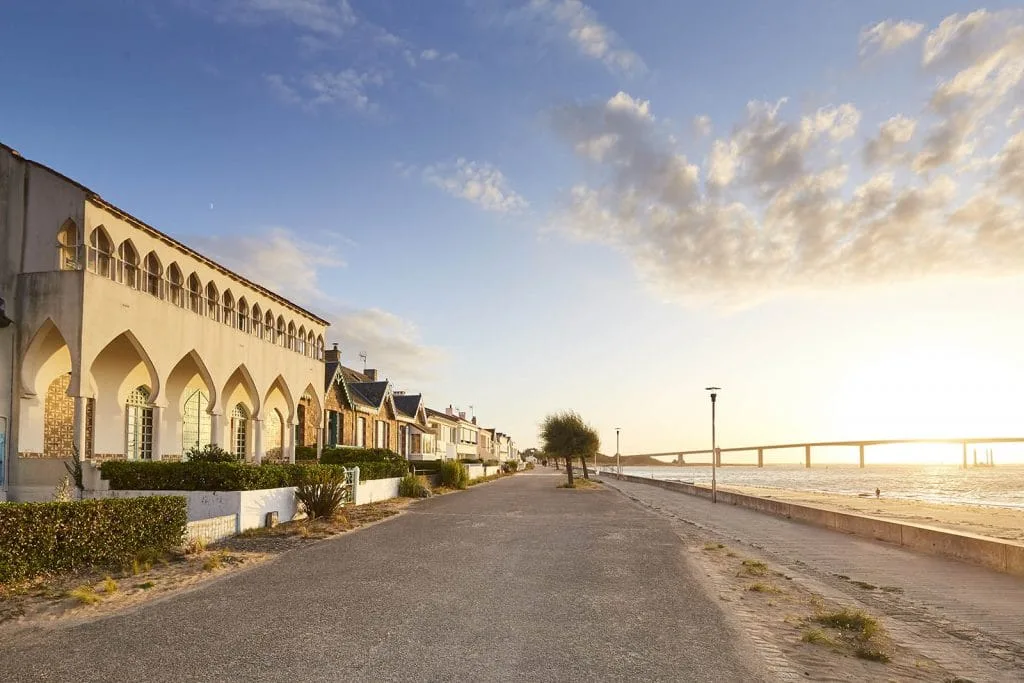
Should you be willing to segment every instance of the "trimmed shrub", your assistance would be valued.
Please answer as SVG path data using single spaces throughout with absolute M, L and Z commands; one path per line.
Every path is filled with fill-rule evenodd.
M 488 460 L 484 460 L 482 464 L 487 467 L 496 466 L 500 465 L 500 461 L 496 459 L 486 459 Z
M 501 464 L 501 471 L 505 473 L 514 473 L 518 471 L 519 465 L 518 461 L 507 461 Z
M 388 449 L 378 448 L 324 448 L 321 454 L 321 462 L 325 464 L 359 464 L 371 462 L 406 462 L 403 457 Z
M 144 550 L 162 553 L 181 545 L 187 521 L 187 503 L 183 496 L 150 496 L 136 498 L 37 503 L 7 503 L 0 506 L 0 582 L 32 577 L 39 573 L 125 565 Z
M 464 489 L 468 486 L 469 480 L 468 471 L 463 462 L 454 460 L 443 461 L 438 471 L 440 480 L 440 485 L 451 488 L 460 489 Z
M 296 497 L 311 518 L 332 518 L 348 496 L 348 489 L 344 472 L 339 468 L 320 467 L 316 468 L 310 467 L 297 487 Z
M 304 462 L 317 460 L 316 453 L 316 446 L 295 446 L 295 458 L 297 462 L 303 461 Z
M 404 497 L 417 498 L 425 498 L 431 496 L 431 491 L 424 477 L 418 476 L 410 473 L 404 476 L 399 483 L 399 495 Z
M 218 491 L 251 490 L 298 486 L 310 470 L 326 469 L 341 472 L 343 466 L 311 463 L 270 463 L 257 466 L 242 463 L 109 461 L 101 465 L 102 477 L 108 481 L 111 489 L 121 490 Z M 361 481 L 404 476 L 409 471 L 407 461 L 401 460 L 389 462 L 350 463 L 347 467 L 359 466 Z
M 189 462 L 222 463 L 236 463 L 242 461 L 238 455 L 227 451 L 214 444 L 209 444 L 201 448 L 193 447 L 188 450 L 185 456 L 185 460 Z
M 461 462 L 465 464 L 483 464 L 483 460 L 481 459 L 460 459 L 460 463 Z

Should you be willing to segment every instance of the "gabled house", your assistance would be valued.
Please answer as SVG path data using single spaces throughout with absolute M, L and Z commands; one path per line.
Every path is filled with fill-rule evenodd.
M 332 447 L 386 448 L 398 453 L 398 413 L 390 383 L 386 380 L 378 380 L 376 370 L 369 369 L 362 373 L 342 365 L 340 361 L 340 351 L 335 344 L 334 348 L 325 352 L 325 389 L 326 425 L 325 446 Z
M 442 411 L 425 408 L 427 424 L 433 433 L 433 450 L 427 459 L 444 460 L 457 459 L 458 430 L 460 422 L 459 418 Z
M 396 410 L 398 430 L 397 435 L 398 453 L 411 460 L 433 459 L 433 433 L 427 423 L 426 411 L 422 394 L 407 394 L 403 392 L 393 392 L 393 398 Z
M 477 457 L 484 460 L 492 460 L 497 459 L 497 455 L 495 445 L 495 428 L 480 428 L 478 432 Z

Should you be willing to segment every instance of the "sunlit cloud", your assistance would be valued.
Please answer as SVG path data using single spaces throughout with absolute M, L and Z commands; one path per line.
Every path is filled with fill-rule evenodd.
M 436 164 L 425 167 L 422 172 L 423 179 L 429 184 L 439 188 L 451 195 L 472 203 L 487 211 L 502 213 L 511 213 L 523 210 L 529 205 L 525 198 L 512 189 L 506 177 L 497 167 L 485 162 L 475 162 L 460 157 L 452 164 Z

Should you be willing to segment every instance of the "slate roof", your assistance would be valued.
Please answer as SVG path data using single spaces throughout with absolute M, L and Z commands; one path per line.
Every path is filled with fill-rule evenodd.
M 422 399 L 422 394 L 395 394 L 393 398 L 398 412 L 401 416 L 415 420 L 418 416 L 418 412 Z
M 389 382 L 385 381 L 372 382 L 366 381 L 364 382 L 346 382 L 355 399 L 363 401 L 367 405 L 380 410 L 387 393 Z
M 443 411 L 438 411 L 428 407 L 425 408 L 428 418 L 432 417 L 446 420 L 456 424 L 459 422 L 459 418 L 456 416 L 447 414 Z

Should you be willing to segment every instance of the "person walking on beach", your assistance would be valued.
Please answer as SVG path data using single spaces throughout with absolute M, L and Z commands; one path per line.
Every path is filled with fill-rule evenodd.
M 875 490 L 876 498 L 880 498 L 880 488 L 877 488 L 876 486 L 876 492 Z

